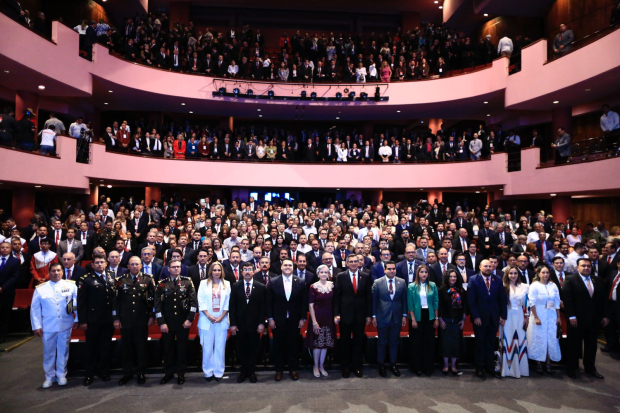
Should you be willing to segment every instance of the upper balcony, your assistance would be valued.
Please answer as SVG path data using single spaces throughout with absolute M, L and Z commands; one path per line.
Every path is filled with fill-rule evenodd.
M 64 98 L 79 98 L 84 103 L 100 109 L 130 110 L 187 111 L 218 116 L 253 116 L 259 108 L 264 119 L 292 118 L 299 111 L 303 111 L 305 120 L 334 119 L 337 115 L 341 120 L 408 119 L 413 117 L 460 118 L 500 119 L 506 109 L 535 110 L 553 109 L 553 101 L 571 104 L 609 96 L 620 89 L 615 79 L 620 73 L 620 53 L 609 53 L 620 40 L 620 31 L 616 30 L 595 42 L 547 65 L 546 41 L 542 40 L 523 49 L 523 67 L 520 73 L 508 76 L 508 59 L 498 58 L 488 68 L 452 77 L 422 81 L 373 84 L 311 84 L 264 82 L 233 81 L 164 71 L 125 61 L 109 54 L 105 46 L 95 45 L 93 62 L 78 57 L 78 33 L 57 22 L 53 22 L 52 41 L 47 40 L 21 26 L 4 15 L 0 15 L 0 35 L 4 39 L 0 44 L 0 84 L 10 90 L 34 91 L 45 97 Z M 359 95 L 363 91 L 373 96 L 377 85 L 382 96 L 388 96 L 390 101 L 322 102 L 297 100 L 303 89 L 320 97 L 331 97 L 347 88 Z M 229 91 L 238 86 L 243 94 L 250 87 L 256 95 L 267 94 L 270 89 L 277 96 L 286 96 L 290 100 L 263 100 L 213 96 L 213 92 L 225 85 Z M 43 92 L 36 89 L 41 83 L 47 87 Z M 587 94 L 583 85 L 587 80 L 589 90 Z

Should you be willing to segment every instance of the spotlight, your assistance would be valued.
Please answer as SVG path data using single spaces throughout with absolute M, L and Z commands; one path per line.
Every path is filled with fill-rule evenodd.
M 301 98 L 304 99 L 307 97 L 307 93 L 305 90 L 301 92 Z
M 377 86 L 375 90 L 375 101 L 380 101 L 380 87 Z
M 336 98 L 339 99 L 343 98 L 342 97 L 342 93 L 341 92 L 337 92 L 336 94 Z
M 312 99 L 316 98 L 317 97 L 317 93 L 315 92 L 311 92 L 311 95 L 310 95 Z
M 240 90 L 239 92 L 239 88 L 234 88 L 233 91 L 233 95 L 234 93 L 235 97 L 238 97 Z
M 268 93 L 268 95 L 269 99 L 273 99 L 274 98 L 274 94 L 273 90 L 269 90 Z
M 252 97 L 253 95 L 254 97 L 254 93 L 252 89 L 248 89 L 247 91 L 247 95 Z
M 362 93 L 360 95 L 361 99 L 366 100 L 368 100 L 368 93 L 364 92 L 360 92 Z
M 350 91 L 348 95 L 349 99 L 354 100 L 356 93 L 354 91 Z
M 219 93 L 222 97 L 226 92 L 226 88 L 224 87 L 220 87 L 219 89 Z

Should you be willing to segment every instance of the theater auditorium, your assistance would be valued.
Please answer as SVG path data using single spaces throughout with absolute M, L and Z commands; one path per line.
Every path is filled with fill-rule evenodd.
M 253 412 L 617 412 L 620 408 L 620 83 L 620 2 L 616 0 L 407 0 L 314 2 L 179 0 L 0 0 L 0 407 L 0 411 Z

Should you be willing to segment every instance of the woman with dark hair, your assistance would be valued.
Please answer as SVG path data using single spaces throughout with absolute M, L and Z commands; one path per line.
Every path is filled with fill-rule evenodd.
M 504 377 L 508 376 L 516 378 L 523 376 L 529 376 L 528 355 L 527 342 L 525 329 L 528 324 L 528 317 L 523 314 L 528 312 L 527 300 L 528 288 L 527 284 L 521 282 L 518 269 L 514 264 L 506 270 L 503 277 L 503 283 L 508 299 L 507 319 L 504 325 L 499 329 L 501 347 L 502 363 L 501 375 Z
M 442 284 L 438 291 L 439 303 L 438 309 L 440 332 L 441 353 L 443 358 L 444 363 L 443 372 L 445 376 L 451 372 L 453 376 L 459 376 L 461 373 L 457 370 L 456 363 L 461 354 L 463 331 L 466 315 L 466 303 L 467 295 L 463 287 L 462 277 L 458 276 L 457 271 L 453 269 L 449 269 L 444 275 Z M 449 360 L 451 364 L 451 368 L 449 371 Z

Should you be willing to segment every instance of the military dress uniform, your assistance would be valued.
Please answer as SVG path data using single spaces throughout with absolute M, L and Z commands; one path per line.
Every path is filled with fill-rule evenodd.
M 113 319 L 114 302 L 116 293 L 114 276 L 112 272 L 106 271 L 102 274 L 98 274 L 94 271 L 81 277 L 76 283 L 78 288 L 77 301 L 78 316 L 81 324 L 88 324 L 85 332 L 86 340 L 86 350 L 85 361 L 86 377 L 93 377 L 96 373 L 101 377 L 109 376 L 109 363 L 111 340 L 114 332 Z
M 155 285 L 153 280 L 150 276 L 141 272 L 134 277 L 131 273 L 127 273 L 116 280 L 116 297 L 113 314 L 114 321 L 121 321 L 121 346 L 123 361 L 123 375 L 128 376 L 133 375 L 134 360 L 137 360 L 137 366 L 136 373 L 140 375 L 145 373 L 147 362 L 148 320 L 154 315 L 153 310 L 155 291 Z
M 170 332 L 161 335 L 164 345 L 164 371 L 166 375 L 173 375 L 176 369 L 177 375 L 184 375 L 187 368 L 187 344 L 189 336 L 189 329 L 183 328 L 183 323 L 187 320 L 192 322 L 196 316 L 197 306 L 196 292 L 190 277 L 179 276 L 175 279 L 171 276 L 160 281 L 155 292 L 155 309 L 157 322 L 159 326 L 166 324 Z
M 67 364 L 69 356 L 69 345 L 73 323 L 78 321 L 74 316 L 77 303 L 77 287 L 74 281 L 61 279 L 57 282 L 48 281 L 37 286 L 33 295 L 30 311 L 32 330 L 42 329 L 42 338 L 44 349 L 43 364 L 46 380 L 50 385 L 55 379 L 60 381 L 65 379 L 67 372 Z
M 103 248 L 106 252 L 108 255 L 115 247 L 116 242 L 119 237 L 117 232 L 113 230 L 109 231 L 109 232 L 105 229 L 98 234 L 98 239 L 99 241 L 98 246 Z

